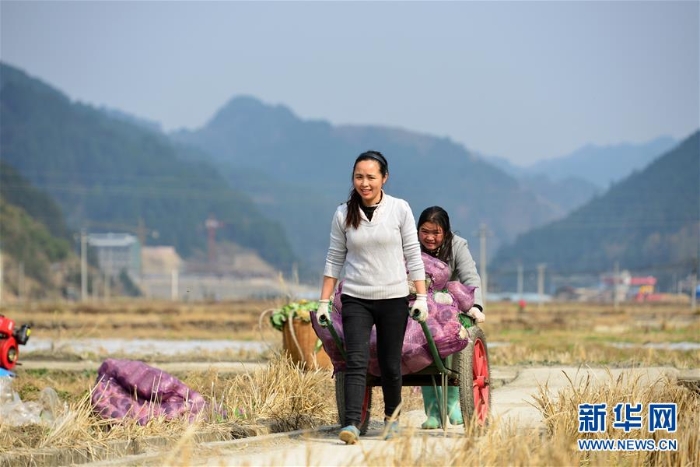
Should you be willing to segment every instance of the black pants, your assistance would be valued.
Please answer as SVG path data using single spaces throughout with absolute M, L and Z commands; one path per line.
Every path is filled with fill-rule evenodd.
M 366 379 L 368 370 L 370 335 L 373 325 L 376 325 L 378 361 L 381 373 L 381 382 L 384 401 L 384 410 L 387 417 L 391 416 L 401 402 L 402 381 L 401 366 L 402 347 L 408 319 L 408 297 L 379 300 L 365 300 L 342 294 L 341 298 L 342 308 L 342 321 L 346 352 L 345 395 L 345 426 L 350 425 L 360 426 L 362 405 L 366 387 Z

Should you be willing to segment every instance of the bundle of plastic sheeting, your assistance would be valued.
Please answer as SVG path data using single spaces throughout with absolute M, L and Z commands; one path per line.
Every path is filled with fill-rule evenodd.
M 206 402 L 200 393 L 192 390 L 178 379 L 168 373 L 139 361 L 114 359 L 106 359 L 99 368 L 97 382 L 90 396 L 95 412 L 104 418 L 117 419 L 134 419 L 141 425 L 146 425 L 150 419 L 162 417 L 168 420 L 185 415 L 191 421 L 206 408 Z
M 423 252 L 422 256 L 426 271 L 429 315 L 426 323 L 441 358 L 460 351 L 468 345 L 469 341 L 467 332 L 458 319 L 459 311 L 467 311 L 473 306 L 475 287 L 464 285 L 456 281 L 449 281 L 451 272 L 447 264 Z M 424 331 L 419 323 L 409 319 L 404 339 L 402 354 L 402 374 L 410 374 L 422 370 L 434 362 Z M 312 324 L 334 366 L 334 372 L 345 371 L 345 363 L 341 352 L 328 329 L 319 326 L 315 313 L 311 313 Z M 342 307 L 341 298 L 343 281 L 340 281 L 336 289 L 331 309 L 331 322 L 342 344 L 344 340 L 342 325 Z M 376 376 L 380 375 L 377 355 L 376 332 L 373 328 L 370 338 L 370 350 L 369 373 Z M 409 297 L 409 304 L 416 298 L 412 293 Z
M 46 387 L 39 392 L 38 400 L 22 401 L 19 394 L 12 387 L 15 374 L 5 369 L 0 369 L 0 424 L 11 426 L 22 426 L 32 424 L 52 424 L 60 417 L 68 416 L 68 405 L 65 401 L 61 403 L 55 390 L 50 387 Z

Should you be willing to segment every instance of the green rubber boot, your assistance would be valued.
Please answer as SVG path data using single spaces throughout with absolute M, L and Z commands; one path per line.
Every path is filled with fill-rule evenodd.
M 422 429 L 437 429 L 442 427 L 440 413 L 440 404 L 437 398 L 435 388 L 431 386 L 421 386 L 425 412 L 428 418 L 421 426 Z M 441 398 L 442 391 L 439 386 L 437 389 L 437 393 Z
M 448 393 L 447 402 L 447 411 L 449 420 L 452 425 L 460 425 L 464 424 L 463 416 L 462 414 L 459 396 L 459 387 L 455 386 L 448 386 L 447 395 Z

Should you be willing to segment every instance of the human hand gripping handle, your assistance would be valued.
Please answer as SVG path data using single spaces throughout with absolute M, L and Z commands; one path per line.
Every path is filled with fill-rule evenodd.
M 330 315 L 329 310 L 329 299 L 323 299 L 319 301 L 319 306 L 316 313 L 317 319 L 319 324 L 323 327 L 328 327 L 331 323 Z
M 485 315 L 478 307 L 474 306 L 465 314 L 469 316 L 477 322 L 475 323 L 483 323 L 485 320 Z
M 427 294 L 416 294 L 416 298 L 410 310 L 410 314 L 411 318 L 418 322 L 425 322 L 428 317 Z

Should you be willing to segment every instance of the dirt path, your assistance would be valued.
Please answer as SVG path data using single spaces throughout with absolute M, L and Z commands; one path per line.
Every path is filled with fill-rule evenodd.
M 494 378 L 502 379 L 506 384 L 493 390 L 492 409 L 493 416 L 501 423 L 513 421 L 524 428 L 538 428 L 544 425 L 539 411 L 531 405 L 534 396 L 539 392 L 540 384 L 546 384 L 552 395 L 571 385 L 567 376 L 576 384 L 590 376 L 594 382 L 608 381 L 611 375 L 614 379 L 622 372 L 630 371 L 648 381 L 655 381 L 664 375 L 678 375 L 678 370 L 671 368 L 619 369 L 609 371 L 604 369 L 581 369 L 574 367 L 539 367 L 535 368 L 493 368 Z M 362 460 L 369 455 L 388 455 L 395 443 L 387 443 L 381 439 L 381 426 L 374 426 L 357 446 L 346 446 L 337 438 L 336 430 L 288 440 L 277 445 L 268 445 L 256 452 L 250 452 L 239 447 L 233 452 L 206 456 L 205 465 L 320 465 L 351 466 L 367 464 Z M 445 434 L 442 430 L 426 431 L 419 428 L 425 417 L 422 411 L 412 411 L 402 415 L 402 423 L 407 434 L 429 443 L 440 452 L 446 452 L 457 444 L 463 435 L 463 427 L 450 427 Z M 422 442 L 415 442 L 416 456 L 422 448 Z M 225 449 L 225 442 L 216 447 Z
M 368 464 L 365 459 L 391 456 L 396 447 L 406 445 L 384 441 L 381 437 L 382 424 L 378 421 L 372 421 L 368 432 L 356 446 L 345 446 L 337 437 L 337 426 L 316 430 L 261 436 L 233 441 L 200 443 L 187 463 L 193 465 L 287 466 L 306 465 L 352 466 Z M 664 376 L 678 377 L 680 371 L 671 367 L 613 369 L 555 366 L 551 367 L 492 367 L 494 386 L 492 393 L 492 413 L 496 423 L 514 422 L 525 429 L 538 429 L 544 426 L 540 413 L 532 404 L 541 387 L 546 387 L 550 394 L 555 395 L 573 383 L 577 385 L 589 377 L 594 384 L 606 382 L 624 372 L 630 372 L 644 381 L 653 382 Z M 420 425 L 424 419 L 423 411 L 416 410 L 402 413 L 401 423 L 404 429 L 404 436 L 411 436 L 417 441 L 411 444 L 417 456 L 427 443 L 438 452 L 446 452 L 456 446 L 464 436 L 462 427 L 451 427 L 446 430 L 420 430 Z M 157 465 L 168 464 L 167 453 L 160 452 L 89 464 L 95 466 Z

